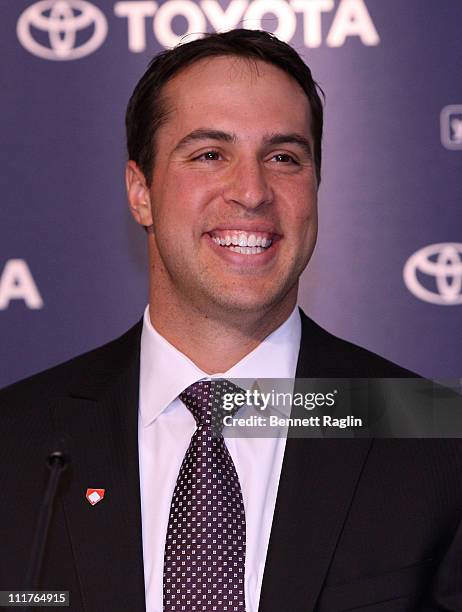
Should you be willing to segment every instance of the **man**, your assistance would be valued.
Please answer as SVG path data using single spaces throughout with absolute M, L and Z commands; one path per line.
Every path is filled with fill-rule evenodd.
M 47 474 L 44 460 L 51 450 L 60 449 L 70 457 L 52 520 L 40 576 L 40 588 L 70 590 L 71 610 L 241 610 L 266 612 L 324 610 L 462 610 L 461 519 L 462 497 L 462 448 L 456 440 L 419 440 L 241 438 L 213 441 L 199 414 L 197 388 L 208 390 L 208 378 L 405 377 L 411 374 L 365 350 L 329 335 L 296 308 L 298 281 L 314 249 L 317 230 L 317 198 L 321 161 L 322 107 L 311 73 L 293 49 L 264 32 L 236 30 L 185 44 L 154 59 L 134 91 L 127 111 L 128 161 L 126 181 L 130 209 L 136 221 L 146 229 L 149 255 L 149 303 L 143 321 L 112 343 L 5 390 L 2 395 L 2 546 L 0 576 L 2 589 L 21 588 Z M 215 497 L 187 490 L 191 482 L 218 487 Z M 93 507 L 84 496 L 88 488 L 104 489 L 104 498 Z M 228 519 L 217 519 L 220 505 Z M 212 476 L 214 461 L 223 461 Z M 209 516 L 198 528 L 198 517 Z

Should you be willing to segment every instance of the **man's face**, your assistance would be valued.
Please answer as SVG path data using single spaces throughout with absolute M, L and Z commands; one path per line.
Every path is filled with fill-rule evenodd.
M 242 312 L 264 312 L 285 302 L 292 307 L 296 299 L 299 278 L 313 251 L 317 233 L 316 178 L 309 102 L 297 82 L 275 66 L 260 61 L 251 62 L 233 57 L 219 57 L 199 61 L 178 74 L 164 88 L 167 105 L 171 112 L 166 122 L 156 133 L 156 151 L 152 182 L 149 193 L 154 231 L 154 244 L 151 255 L 152 291 L 164 291 L 163 296 L 192 306 L 205 313 Z

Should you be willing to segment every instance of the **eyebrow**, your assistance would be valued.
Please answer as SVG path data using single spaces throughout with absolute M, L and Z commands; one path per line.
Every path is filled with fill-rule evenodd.
M 234 144 L 238 141 L 235 134 L 219 130 L 204 128 L 199 128 L 188 134 L 179 141 L 172 151 L 176 152 L 184 148 L 194 142 L 204 140 L 212 140 Z M 313 157 L 312 147 L 309 139 L 297 133 L 273 133 L 263 137 L 263 142 L 265 146 L 270 146 L 286 144 L 295 144 L 301 147 L 304 152 L 309 158 Z
M 179 151 L 195 141 L 206 140 L 215 140 L 230 143 L 235 143 L 236 139 L 235 135 L 219 130 L 203 128 L 199 128 L 188 134 L 179 141 L 174 148 L 173 152 Z
M 312 147 L 310 141 L 305 137 L 297 133 L 276 133 L 264 138 L 265 144 L 271 146 L 275 145 L 290 144 L 295 144 L 301 147 L 304 152 L 309 158 L 313 157 Z

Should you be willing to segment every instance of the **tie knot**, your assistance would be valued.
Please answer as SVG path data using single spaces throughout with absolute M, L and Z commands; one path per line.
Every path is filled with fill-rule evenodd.
M 180 398 L 194 416 L 197 426 L 201 426 L 212 427 L 214 431 L 220 432 L 223 428 L 223 417 L 227 414 L 234 414 L 237 410 L 226 411 L 223 406 L 224 397 L 227 393 L 233 395 L 242 391 L 242 389 L 225 379 L 216 379 L 205 381 L 199 381 L 191 385 L 180 394 Z

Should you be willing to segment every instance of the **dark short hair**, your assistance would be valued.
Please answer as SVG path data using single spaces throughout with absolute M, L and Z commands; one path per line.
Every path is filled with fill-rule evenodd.
M 232 56 L 263 61 L 276 66 L 294 78 L 302 88 L 309 100 L 312 116 L 312 134 L 314 142 L 314 157 L 317 177 L 320 182 L 321 158 L 321 145 L 323 125 L 323 107 L 319 93 L 324 94 L 313 78 L 309 68 L 294 49 L 271 34 L 260 30 L 235 29 L 227 32 L 207 34 L 202 38 L 178 45 L 155 56 L 136 86 L 128 104 L 126 115 L 127 146 L 129 158 L 136 162 L 143 172 L 149 185 L 151 184 L 155 152 L 155 133 L 168 118 L 169 110 L 162 95 L 162 89 L 167 82 L 182 69 L 202 59 L 219 56 Z

